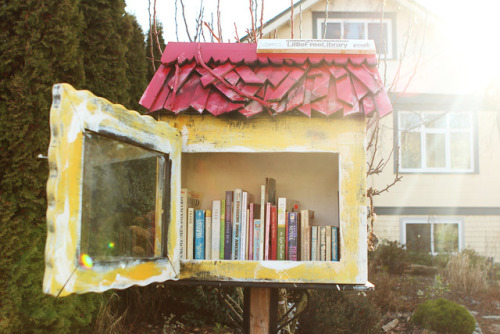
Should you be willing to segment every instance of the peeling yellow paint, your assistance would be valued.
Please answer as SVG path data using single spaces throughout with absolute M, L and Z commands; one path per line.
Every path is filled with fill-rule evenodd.
M 365 153 L 364 142 L 365 138 L 364 117 L 328 118 L 308 118 L 301 116 L 280 115 L 276 117 L 265 115 L 247 119 L 239 117 L 214 117 L 210 115 L 163 115 L 160 120 L 168 123 L 182 132 L 182 152 L 334 152 L 340 154 L 340 247 L 341 257 L 339 262 L 237 261 L 181 261 L 180 278 L 192 280 L 266 282 L 365 284 L 367 280 L 366 216 Z
M 67 84 L 54 85 L 50 120 L 51 128 L 51 139 L 49 147 L 49 177 L 47 185 L 48 206 L 47 211 L 47 222 L 48 230 L 45 254 L 46 267 L 44 276 L 43 289 L 45 293 L 63 296 L 74 292 L 103 291 L 112 288 L 124 288 L 136 284 L 142 285 L 177 278 L 179 270 L 178 223 L 177 203 L 180 192 L 180 159 L 181 155 L 180 132 L 164 123 L 160 123 L 148 116 L 142 116 L 119 105 L 115 105 L 86 91 L 78 91 Z M 167 232 L 168 236 L 167 251 L 169 259 L 159 258 L 146 261 L 120 262 L 109 264 L 96 264 L 90 268 L 82 268 L 78 262 L 81 228 L 82 202 L 83 152 L 84 143 L 83 134 L 87 130 L 125 138 L 137 144 L 168 154 L 172 164 L 172 176 L 170 180 L 170 197 L 173 204 L 170 208 L 170 222 Z M 158 232 L 154 244 L 159 244 L 161 240 Z M 159 255 L 160 245 L 155 245 L 155 254 Z
M 67 84 L 54 85 L 54 99 L 51 111 L 51 140 L 49 150 L 50 171 L 47 186 L 48 205 L 47 212 L 48 233 L 46 247 L 46 267 L 44 279 L 44 292 L 63 296 L 71 293 L 96 292 L 175 279 L 255 282 L 367 284 L 367 265 L 365 185 L 364 117 L 309 118 L 301 116 L 280 115 L 276 117 L 264 115 L 249 119 L 240 117 L 201 115 L 164 115 L 159 122 L 94 96 L 89 91 L 77 91 Z M 179 227 L 179 200 L 181 184 L 181 152 L 331 152 L 339 155 L 339 227 L 340 262 L 243 261 L 208 261 L 180 260 Z M 78 265 L 81 221 L 84 132 L 88 130 L 126 137 L 136 143 L 168 154 L 172 162 L 170 184 L 170 221 L 167 232 L 167 258 L 158 258 L 147 261 L 125 261 L 108 264 L 96 264 L 87 270 Z M 162 239 L 159 232 L 155 237 L 155 256 L 159 255 Z M 157 205 L 157 216 L 166 208 Z M 157 197 L 157 203 L 161 205 L 162 199 Z

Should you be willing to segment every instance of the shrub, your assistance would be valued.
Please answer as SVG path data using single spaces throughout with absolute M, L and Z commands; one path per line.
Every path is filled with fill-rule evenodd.
M 415 324 L 420 327 L 442 333 L 471 334 L 475 328 L 475 319 L 464 307 L 448 300 L 441 298 L 433 300 L 429 300 L 419 305 L 415 311 L 412 319 Z
M 494 275 L 494 267 L 493 262 L 489 259 L 481 256 L 473 250 L 467 249 L 452 257 L 443 271 L 443 276 L 448 282 L 452 288 L 472 294 L 485 290 L 489 287 L 488 278 Z
M 374 251 L 369 253 L 369 259 L 370 265 L 381 268 L 392 274 L 402 274 L 408 265 L 407 258 L 407 253 L 403 246 L 396 241 L 388 241 L 384 240 L 382 244 Z
M 298 333 L 332 333 L 332 331 L 338 333 L 366 333 L 375 332 L 378 328 L 378 324 L 381 319 L 380 311 L 365 297 L 355 292 L 343 292 L 335 290 L 316 290 L 309 292 L 311 293 L 307 308 L 304 312 L 300 314 L 298 322 Z

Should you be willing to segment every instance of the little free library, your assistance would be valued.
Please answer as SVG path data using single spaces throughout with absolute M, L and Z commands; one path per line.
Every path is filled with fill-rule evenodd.
M 79 91 L 67 84 L 54 85 L 50 120 L 51 134 L 49 153 L 46 265 L 43 287 L 45 293 L 62 296 L 74 293 L 96 292 L 166 281 L 199 284 L 230 284 L 249 287 L 272 287 L 281 286 L 370 288 L 367 273 L 367 231 L 365 125 L 366 117 L 382 117 L 393 110 L 377 69 L 377 59 L 373 42 L 340 40 L 314 41 L 261 40 L 257 43 L 168 43 L 161 58 L 161 64 L 139 102 L 152 114 L 144 116 L 85 91 Z

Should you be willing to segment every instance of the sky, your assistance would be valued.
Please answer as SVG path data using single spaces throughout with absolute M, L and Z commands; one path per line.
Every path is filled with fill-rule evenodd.
M 249 0 L 220 0 L 221 23 L 224 42 L 230 41 L 235 42 L 235 30 L 234 25 L 236 24 L 240 38 L 246 34 L 245 29 L 251 26 Z M 173 41 L 177 40 L 175 31 L 176 27 L 174 18 L 175 8 L 175 0 L 157 0 L 157 17 L 163 25 L 164 29 L 164 37 L 166 41 Z M 148 7 L 148 0 L 126 0 L 126 11 L 136 16 L 145 33 L 148 31 L 149 24 Z M 264 23 L 291 6 L 291 0 L 268 0 L 264 2 Z M 188 24 L 193 27 L 199 12 L 201 0 L 183 0 L 185 7 L 185 11 Z M 215 27 L 217 20 L 217 0 L 203 0 L 204 14 L 204 21 L 209 23 L 213 20 Z M 185 34 L 185 26 L 182 17 L 181 1 L 177 0 L 178 23 L 177 21 L 179 41 L 189 41 Z M 260 20 L 261 0 L 258 0 L 258 12 Z M 194 30 L 189 33 L 194 36 Z M 208 41 L 209 36 L 205 35 Z M 294 3 L 299 0 L 293 0 Z M 151 4 L 155 1 L 151 0 Z

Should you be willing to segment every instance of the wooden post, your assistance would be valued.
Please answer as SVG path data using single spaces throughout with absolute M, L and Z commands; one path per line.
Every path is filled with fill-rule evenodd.
M 278 289 L 274 288 L 245 288 L 245 300 L 244 321 L 245 333 L 254 334 L 272 334 L 276 333 L 277 325 L 277 313 Z

